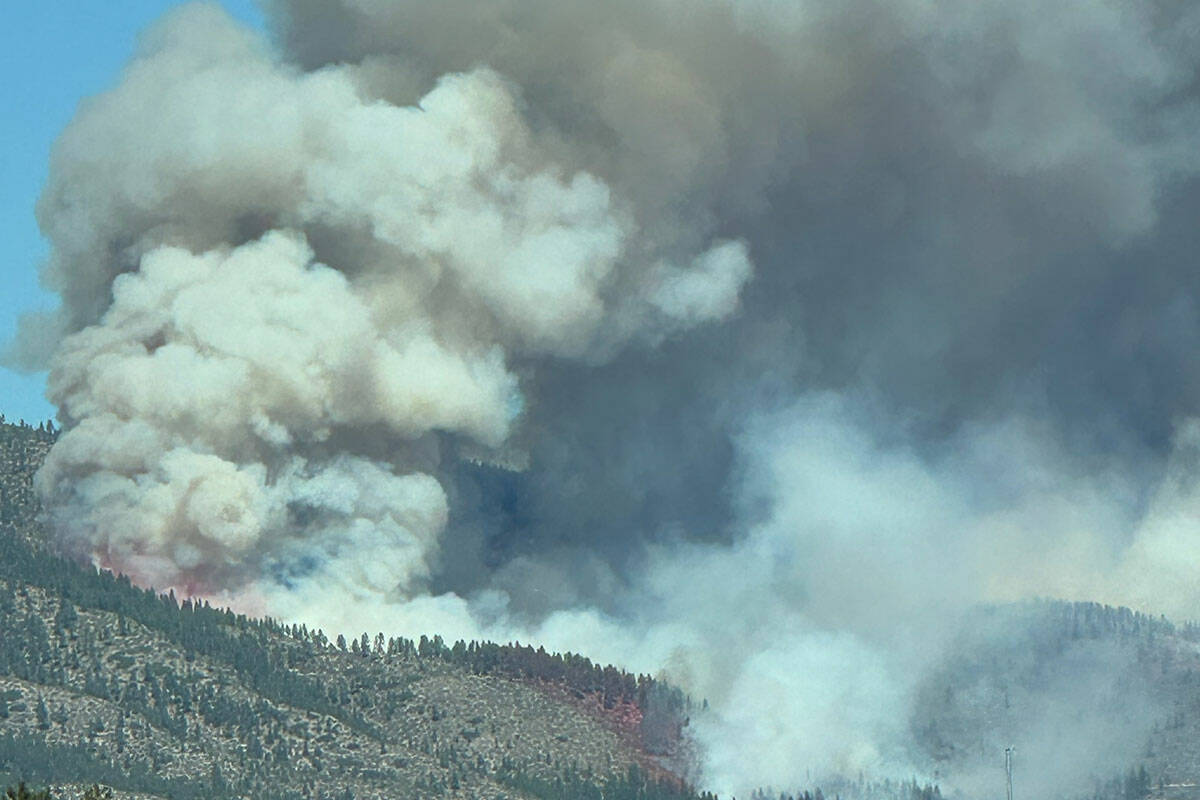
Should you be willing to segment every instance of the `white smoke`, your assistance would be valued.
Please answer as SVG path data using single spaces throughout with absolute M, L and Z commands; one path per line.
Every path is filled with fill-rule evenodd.
M 596 177 L 559 166 L 538 146 L 520 115 L 516 90 L 488 69 L 445 76 L 412 107 L 365 98 L 360 70 L 347 66 L 305 75 L 273 61 L 255 40 L 212 7 L 187 7 L 157 28 L 116 89 L 86 105 L 59 144 L 41 215 L 56 245 L 47 279 L 65 286 L 63 318 L 79 329 L 63 338 L 54 356 L 48 390 L 68 428 L 38 478 L 60 534 L 70 546 L 147 583 L 196 591 L 243 591 L 269 571 L 290 583 L 318 564 L 344 584 L 394 600 L 414 595 L 428 576 L 446 516 L 446 497 L 434 477 L 440 447 L 431 434 L 453 434 L 495 452 L 504 445 L 524 405 L 512 359 L 532 355 L 587 356 L 614 313 L 620 315 L 628 337 L 657 336 L 732 314 L 751 266 L 740 243 L 716 243 L 686 268 L 640 261 L 632 208 Z M 374 430 L 392 439 L 385 457 L 350 456 L 346 433 Z M 318 264 L 304 231 L 339 240 L 339 264 Z M 98 311 L 95 299 L 111 281 L 111 303 Z

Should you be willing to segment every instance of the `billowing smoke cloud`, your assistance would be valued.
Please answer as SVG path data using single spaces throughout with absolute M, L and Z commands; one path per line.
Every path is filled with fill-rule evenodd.
M 914 699 L 965 609 L 978 602 L 1044 595 L 1131 603 L 1154 612 L 1200 615 L 1196 456 L 1200 385 L 1191 356 L 1200 340 L 1197 272 L 1199 11 L 1177 3 L 888 2 L 675 2 L 274 0 L 270 46 L 209 6 L 184 7 L 152 29 L 116 88 L 85 103 L 58 143 L 38 215 L 53 247 L 43 278 L 64 300 L 56 315 L 26 320 L 15 356 L 51 366 L 50 393 L 66 429 L 38 478 L 59 543 L 72 552 L 153 583 L 336 629 L 532 638 L 670 677 L 713 703 L 694 728 L 706 751 L 705 780 L 718 789 L 794 785 L 833 772 L 925 770 L 906 728 Z
M 119 87 L 84 110 L 61 140 L 41 213 L 57 246 L 46 275 L 64 290 L 63 321 L 69 330 L 54 355 L 49 391 L 69 429 L 39 479 L 63 536 L 142 580 L 205 591 L 321 563 L 353 585 L 407 597 L 428 577 L 446 512 L 445 494 L 429 473 L 439 465 L 439 433 L 499 457 L 524 404 L 513 360 L 541 357 L 595 358 L 633 338 L 662 336 L 731 314 L 751 269 L 744 244 L 720 241 L 673 264 L 673 254 L 638 239 L 636 205 L 587 172 L 558 164 L 521 118 L 517 90 L 488 69 L 445 75 L 411 107 L 367 96 L 365 70 L 348 66 L 304 74 L 273 61 L 259 44 L 213 8 L 195 7 L 180 12 L 153 32 Z M 371 454 L 350 440 L 377 436 L 391 440 Z M 334 242 L 326 264 L 318 260 L 310 240 Z

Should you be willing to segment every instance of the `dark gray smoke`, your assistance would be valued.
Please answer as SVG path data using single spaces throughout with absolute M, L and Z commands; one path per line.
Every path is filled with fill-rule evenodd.
M 1158 613 L 1200 614 L 1197 343 L 1200 9 L 1171 2 L 750 2 L 277 0 L 270 4 L 271 46 L 208 6 L 184 7 L 150 32 L 117 88 L 84 104 L 58 144 L 38 214 L 54 248 L 43 277 L 64 298 L 60 313 L 26 321 L 16 355 L 51 367 L 50 392 L 66 428 L 38 479 L 63 547 L 149 582 L 335 628 L 532 638 L 668 675 L 714 703 L 698 726 L 713 787 L 796 784 L 809 772 L 917 769 L 903 739 L 914 691 L 962 609 L 976 602 L 1044 595 L 1126 602 Z

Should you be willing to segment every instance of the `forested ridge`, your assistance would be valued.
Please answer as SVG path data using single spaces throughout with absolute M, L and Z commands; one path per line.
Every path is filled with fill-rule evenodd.
M 60 558 L 45 547 L 31 477 L 56 436 L 53 425 L 0 425 L 0 786 L 49 787 L 53 797 L 78 797 L 94 784 L 130 798 L 470 798 L 559 800 L 713 800 L 687 786 L 685 742 L 689 717 L 702 712 L 682 692 L 651 678 L 520 643 L 446 642 L 436 634 L 410 639 L 365 633 L 349 639 L 270 619 L 257 619 L 135 586 L 129 579 Z M 1058 796 L 1099 800 L 1183 799 L 1200 776 L 1200 627 L 1099 604 L 1047 600 L 973 610 L 945 659 L 921 689 L 910 726 L 913 751 L 931 762 L 930 774 L 960 774 L 975 767 L 994 777 L 994 757 L 1039 717 L 1058 680 L 1079 681 L 1085 668 L 1105 677 L 1097 721 L 1106 724 L 1152 708 L 1144 728 L 1130 727 L 1132 755 L 1115 759 L 1107 772 L 1076 775 Z M 827 780 L 821 789 L 789 787 L 758 791 L 758 800 L 941 800 L 942 789 L 925 781 L 870 780 Z M 1067 709 L 1075 724 L 1092 724 L 1081 707 Z
M 602 798 L 606 800 L 699 797 L 664 766 L 681 737 L 690 702 L 682 693 L 651 679 L 593 663 L 581 655 L 550 653 L 527 645 L 444 641 L 436 635 L 412 640 L 367 633 L 350 640 L 269 619 L 257 619 L 135 586 L 127 578 L 62 559 L 41 545 L 31 476 L 55 437 L 54 427 L 2 424 L 0 432 L 0 701 L 0 784 L 108 785 L 123 791 L 169 797 L 461 797 Z

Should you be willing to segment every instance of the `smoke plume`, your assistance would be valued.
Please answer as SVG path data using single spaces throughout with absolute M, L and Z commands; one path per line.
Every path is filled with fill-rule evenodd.
M 57 544 L 67 551 L 150 584 L 332 629 L 532 639 L 666 676 L 713 704 L 693 725 L 705 754 L 703 782 L 724 792 L 839 773 L 911 774 L 929 766 L 907 739 L 918 691 L 969 606 L 1044 595 L 1129 603 L 1153 612 L 1200 616 L 1200 505 L 1197 234 L 1200 11 L 1183 3 L 855 2 L 514 0 L 499 3 L 272 0 L 268 41 L 208 5 L 183 6 L 147 32 L 116 87 L 84 103 L 57 143 L 38 215 L 53 248 L 41 274 L 62 308 L 24 321 L 12 358 L 45 367 L 64 430 L 37 479 Z

